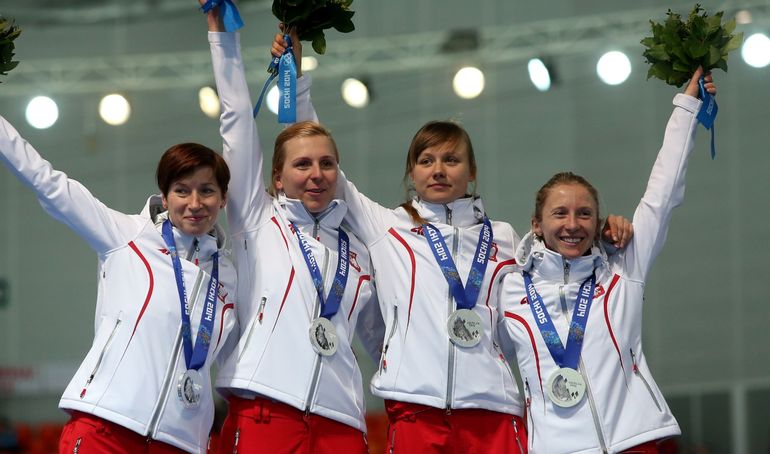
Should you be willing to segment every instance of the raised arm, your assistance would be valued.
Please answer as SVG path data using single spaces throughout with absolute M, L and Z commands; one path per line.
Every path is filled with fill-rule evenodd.
M 122 222 L 128 220 L 129 216 L 111 209 L 97 199 L 80 183 L 67 177 L 65 173 L 55 170 L 4 118 L 0 116 L 0 159 L 19 180 L 35 192 L 41 205 L 50 216 L 66 225 L 85 240 L 97 253 L 103 253 L 125 244 L 136 232 L 135 222 Z
M 240 47 L 240 35 L 235 32 L 225 32 L 219 16 L 219 7 L 215 7 L 207 13 L 208 35 L 216 85 L 222 109 L 220 120 L 220 132 L 223 142 L 223 154 L 232 174 L 229 188 L 227 213 L 230 232 L 234 235 L 241 232 L 252 222 L 256 222 L 261 209 L 269 205 L 269 198 L 265 191 L 262 175 L 263 154 L 260 145 L 257 127 L 253 117 L 251 100 L 246 78 Z M 205 0 L 199 0 L 202 5 Z
M 672 211 L 684 200 L 685 178 L 689 156 L 694 147 L 694 139 L 697 126 L 697 114 L 702 103 L 698 98 L 698 80 L 703 72 L 699 69 L 693 76 L 684 93 L 676 95 L 673 102 L 675 107 L 667 125 L 662 146 L 652 169 L 645 193 L 636 209 L 633 220 L 634 228 L 634 236 L 626 254 L 626 270 L 630 278 L 642 281 L 646 278 L 653 261 L 660 252 L 665 242 Z M 713 95 L 717 92 L 710 75 L 707 75 L 705 88 Z

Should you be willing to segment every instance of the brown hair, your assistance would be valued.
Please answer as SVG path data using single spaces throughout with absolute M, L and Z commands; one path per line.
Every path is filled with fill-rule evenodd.
M 542 222 L 542 211 L 546 200 L 551 191 L 555 186 L 562 185 L 567 185 L 574 184 L 583 186 L 590 194 L 597 206 L 596 216 L 597 220 L 597 237 L 599 233 L 601 222 L 599 211 L 599 195 L 596 189 L 588 180 L 581 176 L 570 172 L 561 172 L 552 176 L 536 193 L 535 206 L 535 210 L 532 217 L 536 222 Z
M 173 146 L 164 152 L 158 163 L 156 171 L 156 179 L 158 187 L 164 196 L 168 195 L 172 183 L 191 174 L 200 168 L 207 167 L 212 169 L 217 184 L 223 195 L 227 193 L 230 177 L 229 169 L 222 156 L 206 146 L 195 143 L 182 143 Z
M 477 167 L 472 142 L 466 130 L 456 122 L 450 121 L 430 121 L 421 127 L 415 134 L 411 142 L 407 155 L 403 181 L 406 188 L 406 201 L 400 205 L 410 216 L 415 224 L 425 224 L 425 220 L 421 218 L 410 202 L 411 197 L 409 183 L 409 178 L 420 155 L 425 149 L 447 143 L 454 145 L 462 144 L 466 147 L 471 175 L 476 175 Z
M 328 138 L 332 145 L 335 159 L 339 164 L 339 153 L 335 142 L 329 130 L 323 126 L 315 122 L 309 121 L 303 121 L 292 125 L 286 128 L 276 137 L 272 162 L 271 181 L 267 192 L 274 196 L 279 192 L 275 186 L 275 177 L 281 170 L 285 162 L 286 156 L 286 143 L 291 140 L 297 138 L 303 138 L 321 136 Z

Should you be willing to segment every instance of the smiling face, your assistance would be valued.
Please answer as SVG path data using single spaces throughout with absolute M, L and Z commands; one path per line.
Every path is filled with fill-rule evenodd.
M 283 144 L 284 159 L 279 169 L 274 169 L 274 185 L 276 189 L 285 193 L 287 197 L 300 200 L 309 212 L 318 213 L 325 210 L 334 197 L 338 172 L 337 160 L 334 145 L 328 137 L 321 135 L 294 137 Z
M 419 197 L 428 202 L 446 204 L 465 196 L 469 183 L 475 180 L 475 172 L 471 167 L 467 148 L 464 144 L 449 141 L 422 150 L 418 156 L 411 170 L 411 178 L 414 183 L 415 190 Z
M 580 257 L 588 251 L 597 237 L 599 225 L 598 214 L 598 207 L 596 199 L 584 185 L 577 183 L 559 183 L 546 190 L 545 198 L 538 212 L 532 220 L 532 231 L 543 239 L 547 248 L 556 252 L 569 259 Z
M 189 174 L 181 177 L 171 182 L 167 193 L 162 195 L 163 206 L 168 210 L 169 219 L 173 225 L 187 235 L 199 236 L 208 233 L 213 227 L 217 219 L 219 212 L 226 204 L 226 197 L 218 185 L 213 169 L 209 167 L 199 167 Z

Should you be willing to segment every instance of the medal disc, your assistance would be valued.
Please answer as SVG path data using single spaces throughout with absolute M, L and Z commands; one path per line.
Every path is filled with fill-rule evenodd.
M 194 409 L 200 406 L 203 378 L 199 371 L 193 369 L 189 369 L 180 375 L 177 388 L 179 398 L 185 408 Z
M 586 385 L 582 375 L 575 369 L 565 367 L 557 370 L 549 377 L 547 384 L 547 392 L 550 399 L 555 405 L 566 408 L 572 407 L 578 404 L 582 399 L 585 393 Z
M 471 310 L 467 309 L 460 309 L 452 313 L 448 319 L 447 324 L 448 334 L 451 341 L 456 345 L 463 347 L 472 347 L 476 345 L 480 342 L 482 334 L 482 321 L 480 316 Z
M 316 352 L 324 356 L 331 356 L 336 353 L 338 341 L 338 337 L 334 326 L 331 321 L 322 317 L 320 317 L 313 320 L 310 327 L 309 334 L 311 344 Z

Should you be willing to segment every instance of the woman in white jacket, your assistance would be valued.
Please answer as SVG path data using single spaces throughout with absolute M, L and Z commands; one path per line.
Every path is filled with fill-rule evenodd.
M 269 194 L 265 191 L 262 173 L 262 154 L 243 67 L 238 34 L 221 32 L 217 8 L 208 13 L 209 36 L 216 83 L 223 108 L 221 119 L 224 154 L 233 174 L 227 215 L 241 279 L 238 290 L 241 341 L 218 375 L 216 387 L 229 398 L 230 409 L 221 434 L 220 452 L 319 453 L 366 453 L 363 389 L 361 375 L 351 344 L 356 329 L 376 353 L 377 343 L 366 340 L 382 337 L 374 291 L 368 251 L 342 220 L 348 208 L 343 201 L 334 199 L 339 154 L 329 132 L 315 123 L 299 123 L 284 130 L 276 140 Z M 300 68 L 298 82 L 298 118 L 309 118 L 309 76 L 302 76 Z M 302 54 L 298 42 L 295 48 L 298 63 Z
M 675 109 L 668 123 L 663 143 L 654 166 L 644 195 L 633 217 L 634 235 L 627 248 L 608 258 L 596 242 L 599 222 L 598 193 L 586 180 L 571 173 L 560 173 L 551 178 L 537 194 L 531 231 L 522 241 L 515 255 L 521 270 L 504 277 L 501 296 L 507 332 L 513 342 L 526 393 L 530 453 L 657 453 L 657 441 L 680 433 L 678 425 L 651 376 L 641 344 L 641 321 L 644 285 L 653 261 L 663 247 L 672 210 L 683 201 L 685 172 L 697 125 L 699 69 L 684 92 L 674 98 Z M 717 93 L 711 77 L 707 74 L 705 88 L 710 93 Z
M 210 366 L 225 348 L 228 335 L 235 325 L 235 270 L 224 247 L 225 235 L 214 222 L 225 203 L 230 171 L 222 158 L 208 147 L 190 143 L 174 145 L 161 157 L 156 174 L 161 194 L 150 197 L 141 214 L 128 215 L 107 207 L 78 182 L 57 171 L 32 148 L 5 119 L 0 117 L 0 159 L 23 183 L 35 192 L 45 211 L 77 233 L 98 255 L 99 272 L 94 342 L 63 395 L 58 406 L 72 415 L 60 439 L 60 453 L 205 452 L 213 415 Z

